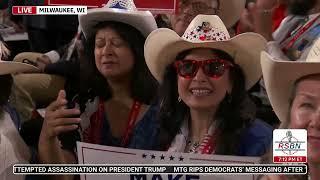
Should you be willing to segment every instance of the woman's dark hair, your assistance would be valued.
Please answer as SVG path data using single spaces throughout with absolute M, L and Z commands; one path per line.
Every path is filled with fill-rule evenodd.
M 2 108 L 8 101 L 11 91 L 11 89 L 13 81 L 12 77 L 9 73 L 8 75 L 0 75 L 0 82 L 1 86 L 0 91 L 0 113 L 2 112 Z
M 89 88 L 94 95 L 95 96 L 99 96 L 106 100 L 112 97 L 111 91 L 109 86 L 106 80 L 97 69 L 95 63 L 94 48 L 95 50 L 95 36 L 97 31 L 104 28 L 108 27 L 112 29 L 119 34 L 122 39 L 128 43 L 133 52 L 135 60 L 132 75 L 131 94 L 133 98 L 143 103 L 148 104 L 152 104 L 156 97 L 158 90 L 158 83 L 151 74 L 145 62 L 144 55 L 144 47 L 145 37 L 135 28 L 127 24 L 119 22 L 110 21 L 106 21 L 98 24 L 94 28 L 95 30 L 92 36 L 87 39 L 85 43 L 85 60 L 81 62 L 80 68 L 82 69 L 82 75 L 86 77 L 81 78 L 84 82 L 88 82 L 89 84 L 82 85 L 81 89 L 87 91 Z
M 234 65 L 230 70 L 230 80 L 232 83 L 232 89 L 231 93 L 226 95 L 222 102 L 221 102 L 217 111 L 217 118 L 215 117 L 217 121 L 217 126 L 220 131 L 216 149 L 216 154 L 235 155 L 239 139 L 239 137 L 243 129 L 249 125 L 254 118 L 255 112 L 255 106 L 249 99 L 245 87 L 245 76 L 240 66 L 234 63 L 233 58 L 228 54 L 220 50 L 213 49 L 212 51 L 218 56 L 226 60 L 231 61 Z M 178 132 L 184 120 L 190 116 L 189 108 L 183 101 L 179 102 L 178 99 L 177 74 L 173 64 L 166 67 L 163 83 L 160 88 L 160 96 L 162 100 L 160 109 L 159 118 L 161 124 L 160 135 L 160 150 L 166 150 L 166 149 Z M 185 58 L 191 51 L 190 49 L 179 54 L 176 58 L 176 60 Z

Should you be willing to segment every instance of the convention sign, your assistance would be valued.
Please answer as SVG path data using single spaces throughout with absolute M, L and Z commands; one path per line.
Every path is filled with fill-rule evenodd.
M 81 180 L 103 180 L 107 179 L 126 180 L 213 180 L 211 179 L 220 180 L 230 180 L 234 179 L 241 180 L 255 180 L 258 175 L 248 174 L 232 174 L 234 175 L 220 173 L 220 174 L 211 173 L 207 174 L 194 174 L 190 172 L 198 172 L 195 168 L 200 166 L 213 164 L 217 165 L 235 165 L 233 164 L 242 165 L 254 165 L 258 164 L 260 159 L 256 157 L 227 156 L 217 155 L 202 155 L 183 153 L 171 153 L 160 151 L 139 150 L 113 147 L 78 142 L 77 144 L 78 160 L 79 164 L 99 164 L 110 165 L 114 164 L 126 166 L 130 166 L 130 164 L 150 166 L 155 165 L 176 165 L 181 166 L 194 165 L 194 169 L 190 171 L 190 166 L 187 173 L 179 174 L 161 174 L 157 173 L 153 174 L 152 173 L 146 174 L 123 174 L 119 171 L 117 175 L 111 174 L 98 174 L 81 174 Z M 152 168 L 148 167 L 151 170 L 147 172 L 152 172 Z

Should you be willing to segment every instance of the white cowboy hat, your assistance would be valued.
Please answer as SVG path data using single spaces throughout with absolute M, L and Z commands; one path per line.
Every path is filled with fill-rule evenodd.
M 305 76 L 320 73 L 319 47 L 320 43 L 320 38 L 311 49 L 309 54 L 305 62 L 297 61 L 280 61 L 275 59 L 265 52 L 261 52 L 261 63 L 264 81 L 266 88 L 267 93 L 271 104 L 274 110 L 280 121 L 285 122 L 288 120 L 290 101 L 294 86 L 297 80 Z
M 227 28 L 230 28 L 236 24 L 236 23 L 240 18 L 242 12 L 245 8 L 246 0 L 219 0 L 220 5 L 219 10 L 217 15 L 221 18 Z
M 94 26 L 101 22 L 108 21 L 115 21 L 120 22 L 131 25 L 142 33 L 146 38 L 149 34 L 149 33 L 156 29 L 157 27 L 156 21 L 150 11 L 138 11 L 135 6 L 133 0 L 109 0 L 107 4 L 102 8 L 89 9 L 86 15 L 79 15 L 79 24 L 83 32 L 85 37 L 87 38 L 92 35 Z
M 176 56 L 183 51 L 196 48 L 207 48 L 218 49 L 226 52 L 234 58 L 236 64 L 240 65 L 240 66 L 244 72 L 246 79 L 246 89 L 248 89 L 254 85 L 261 77 L 260 52 L 266 49 L 266 40 L 260 35 L 256 33 L 244 33 L 231 38 L 226 28 L 220 18 L 215 15 L 198 15 L 193 20 L 188 27 L 182 37 L 170 29 L 162 28 L 153 31 L 148 37 L 145 44 L 145 57 L 147 66 L 154 77 L 161 83 L 164 73 L 165 67 L 175 61 Z

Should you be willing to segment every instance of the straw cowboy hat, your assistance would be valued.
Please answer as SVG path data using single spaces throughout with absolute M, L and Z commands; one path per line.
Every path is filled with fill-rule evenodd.
M 232 26 L 236 24 L 236 23 L 239 19 L 243 10 L 244 10 L 246 2 L 246 0 L 219 0 L 220 5 L 219 10 L 217 15 L 219 16 L 224 23 L 227 28 L 231 28 Z
M 320 73 L 320 61 L 319 52 L 320 38 L 311 49 L 309 54 L 305 62 L 297 61 L 279 61 L 275 59 L 265 52 L 261 52 L 261 63 L 263 75 L 267 93 L 271 104 L 274 110 L 280 121 L 284 122 L 288 120 L 290 100 L 294 86 L 296 81 L 305 76 Z
M 40 72 L 40 70 L 36 67 L 35 66 L 24 63 L 19 62 L 7 61 L 0 60 L 0 75 L 10 74 L 21 73 L 33 73 Z
M 147 66 L 154 77 L 161 83 L 163 78 L 165 68 L 170 64 L 175 61 L 176 56 L 183 51 L 196 48 L 207 48 L 218 49 L 226 52 L 234 58 L 236 64 L 240 65 L 244 72 L 246 79 L 246 89 L 248 89 L 254 85 L 261 77 L 260 52 L 266 49 L 266 40 L 260 35 L 256 33 L 244 33 L 231 38 L 225 26 L 220 18 L 215 15 L 199 15 L 195 17 L 186 30 L 183 36 L 181 37 L 175 32 L 169 29 L 163 28 L 158 29 L 152 32 L 148 37 L 145 44 L 145 57 Z
M 135 6 L 133 0 L 109 0 L 107 4 L 102 8 L 89 9 L 86 15 L 79 15 L 79 24 L 86 38 L 90 37 L 92 35 L 94 26 L 101 22 L 108 21 L 115 21 L 120 22 L 131 25 L 142 33 L 146 38 L 150 32 L 157 28 L 157 25 L 153 16 L 150 11 L 138 11 Z
M 40 70 L 36 67 L 32 65 L 28 64 L 22 62 L 22 59 L 21 62 L 5 61 L 1 60 L 2 50 L 3 52 L 3 48 L 4 47 L 0 46 L 0 75 L 10 74 L 19 73 L 27 73 L 36 72 L 40 72 Z M 0 43 L 2 43 L 1 41 Z
M 18 54 L 14 57 L 13 61 L 16 62 L 23 62 L 27 60 L 29 61 L 27 62 L 36 63 L 37 61 L 37 59 L 44 55 L 44 54 L 36 52 L 23 52 Z

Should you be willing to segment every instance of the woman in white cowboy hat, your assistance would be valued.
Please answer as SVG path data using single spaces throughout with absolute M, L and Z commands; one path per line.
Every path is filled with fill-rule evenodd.
M 153 78 L 145 63 L 143 49 L 145 39 L 152 30 L 156 29 L 156 23 L 152 15 L 149 11 L 137 11 L 132 0 L 110 0 L 107 5 L 103 8 L 89 10 L 87 15 L 79 16 L 79 22 L 87 41 L 84 46 L 87 57 L 81 63 L 81 68 L 83 68 L 81 82 L 90 88 L 90 97 L 83 101 L 83 94 L 73 98 L 75 101 L 80 100 L 80 110 L 83 111 L 80 118 L 71 118 L 71 116 L 79 116 L 80 112 L 77 108 L 69 109 L 62 108 L 67 104 L 65 92 L 61 91 L 58 96 L 57 100 L 52 103 L 46 110 L 46 115 L 40 138 L 39 149 L 40 159 L 42 163 L 52 163 L 54 162 L 65 163 L 75 162 L 75 158 L 73 154 L 76 140 L 80 140 L 89 143 L 140 149 L 153 149 L 156 142 L 155 138 L 158 132 L 155 120 L 155 115 L 158 109 L 156 104 L 153 104 L 157 90 L 157 83 Z M 77 139 L 77 132 L 72 131 L 78 129 L 78 124 L 80 124 L 80 135 L 81 139 Z M 65 133 L 70 133 L 74 135 L 71 139 Z M 83 87 L 82 91 L 86 91 L 88 87 Z M 63 151 L 60 147 L 60 142 L 62 145 Z
M 319 50 L 320 40 L 319 38 L 312 48 L 305 62 L 293 62 L 274 60 L 269 54 L 265 53 L 262 54 L 261 62 L 264 80 L 265 80 L 266 88 L 271 104 L 276 114 L 282 122 L 279 128 L 298 129 L 306 129 L 308 137 L 307 146 L 309 176 L 311 180 L 319 179 L 320 175 L 320 69 Z M 270 176 L 269 179 L 278 179 L 285 180 L 290 178 L 283 176 Z
M 226 154 L 256 156 L 262 155 L 271 143 L 271 128 L 261 121 L 254 121 L 254 109 L 250 108 L 251 104 L 245 92 L 258 81 L 261 76 L 261 71 L 259 58 L 260 51 L 264 50 L 266 42 L 262 36 L 254 33 L 241 34 L 231 39 L 225 26 L 218 16 L 212 15 L 198 15 L 190 24 L 182 37 L 170 29 L 159 29 L 152 32 L 146 40 L 145 49 L 145 56 L 147 64 L 152 74 L 162 85 L 161 93 L 160 118 L 161 127 L 160 131 L 161 145 L 162 150 L 166 150 L 169 145 L 169 151 L 211 154 Z
M 28 147 L 20 136 L 18 130 L 20 127 L 20 119 L 19 115 L 11 105 L 8 101 L 9 101 L 9 95 L 10 97 L 13 80 L 11 74 L 15 73 L 26 72 L 35 72 L 39 71 L 36 67 L 22 63 L 3 61 L 2 59 L 6 57 L 9 52 L 0 39 L 0 82 L 1 86 L 0 91 L 0 160 L 1 164 L 0 169 L 0 179 L 20 180 L 24 179 L 24 176 L 17 176 L 13 175 L 12 170 L 12 165 L 19 163 L 28 163 L 31 157 L 30 151 Z

